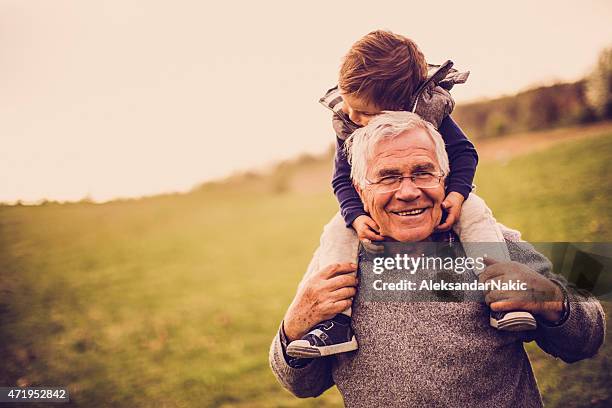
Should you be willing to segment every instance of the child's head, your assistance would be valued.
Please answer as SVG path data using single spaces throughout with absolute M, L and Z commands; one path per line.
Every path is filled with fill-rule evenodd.
M 354 43 L 345 57 L 341 66 L 339 78 L 339 85 L 344 101 L 343 109 L 356 124 L 365 126 L 370 118 L 384 110 L 409 110 L 407 103 L 410 97 L 427 75 L 427 66 L 424 56 L 415 43 L 406 37 L 388 31 L 378 30 L 370 33 Z

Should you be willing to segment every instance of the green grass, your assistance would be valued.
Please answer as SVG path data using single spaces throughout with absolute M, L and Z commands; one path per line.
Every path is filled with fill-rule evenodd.
M 0 207 L 0 385 L 24 384 L 69 386 L 74 406 L 140 406 L 313 407 L 342 405 L 336 389 L 315 400 L 297 400 L 278 385 L 266 363 L 269 344 L 315 247 L 322 227 L 337 209 L 332 194 L 299 195 L 294 193 L 273 194 L 239 185 L 220 185 L 189 194 L 97 205 L 88 204 Z M 612 134 L 587 141 L 561 145 L 547 151 L 515 159 L 507 163 L 482 163 L 476 183 L 500 221 L 520 230 L 528 240 L 612 241 L 610 210 Z M 590 402 L 612 401 L 609 373 L 612 356 L 609 344 L 598 358 L 569 367 L 530 348 L 530 352 L 544 399 L 554 405 L 578 406 Z
M 506 163 L 486 162 L 479 165 L 475 182 L 478 192 L 493 210 L 498 220 L 523 232 L 523 237 L 533 242 L 558 241 L 612 241 L 612 176 L 612 139 L 610 134 L 602 137 L 557 145 L 547 150 L 516 158 Z

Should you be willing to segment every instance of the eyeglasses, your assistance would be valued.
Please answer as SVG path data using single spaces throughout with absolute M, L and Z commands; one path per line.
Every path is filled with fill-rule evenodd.
M 418 172 L 408 176 L 392 175 L 383 177 L 374 182 L 370 181 L 366 179 L 366 184 L 375 188 L 377 193 L 386 193 L 399 190 L 404 179 L 409 179 L 418 188 L 425 189 L 437 187 L 445 176 L 444 172 L 437 173 L 423 172 Z

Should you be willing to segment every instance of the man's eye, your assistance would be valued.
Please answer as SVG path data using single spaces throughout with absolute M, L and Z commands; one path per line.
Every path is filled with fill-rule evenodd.
M 385 176 L 387 177 L 383 177 L 379 180 L 379 184 L 385 185 L 389 185 L 395 183 L 401 177 L 399 176 Z
M 416 172 L 418 173 L 414 173 L 413 176 L 416 179 L 428 179 L 435 176 L 431 173 L 427 172 Z

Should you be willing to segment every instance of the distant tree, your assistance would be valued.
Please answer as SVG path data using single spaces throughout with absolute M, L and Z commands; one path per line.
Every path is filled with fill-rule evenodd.
M 558 123 L 560 114 L 556 104 L 556 97 L 558 90 L 556 86 L 538 88 L 533 92 L 530 93 L 528 102 L 529 106 L 528 127 L 535 130 L 549 127 Z
M 90 194 L 88 192 L 88 194 L 79 200 L 78 203 L 83 204 L 94 204 L 94 201 Z M 46 199 L 45 201 L 47 201 Z
M 588 101 L 598 117 L 603 118 L 612 118 L 612 47 L 605 49 L 600 53 L 597 64 L 594 70 L 587 79 L 587 86 L 586 93 Z
M 484 128 L 486 137 L 496 137 L 502 135 L 507 132 L 508 126 L 508 121 L 507 117 L 503 112 L 499 111 L 493 111 L 488 117 L 485 123 Z
M 290 174 L 287 172 L 278 172 L 278 171 L 273 174 L 272 181 L 272 192 L 276 194 L 282 194 L 287 193 L 290 189 Z

